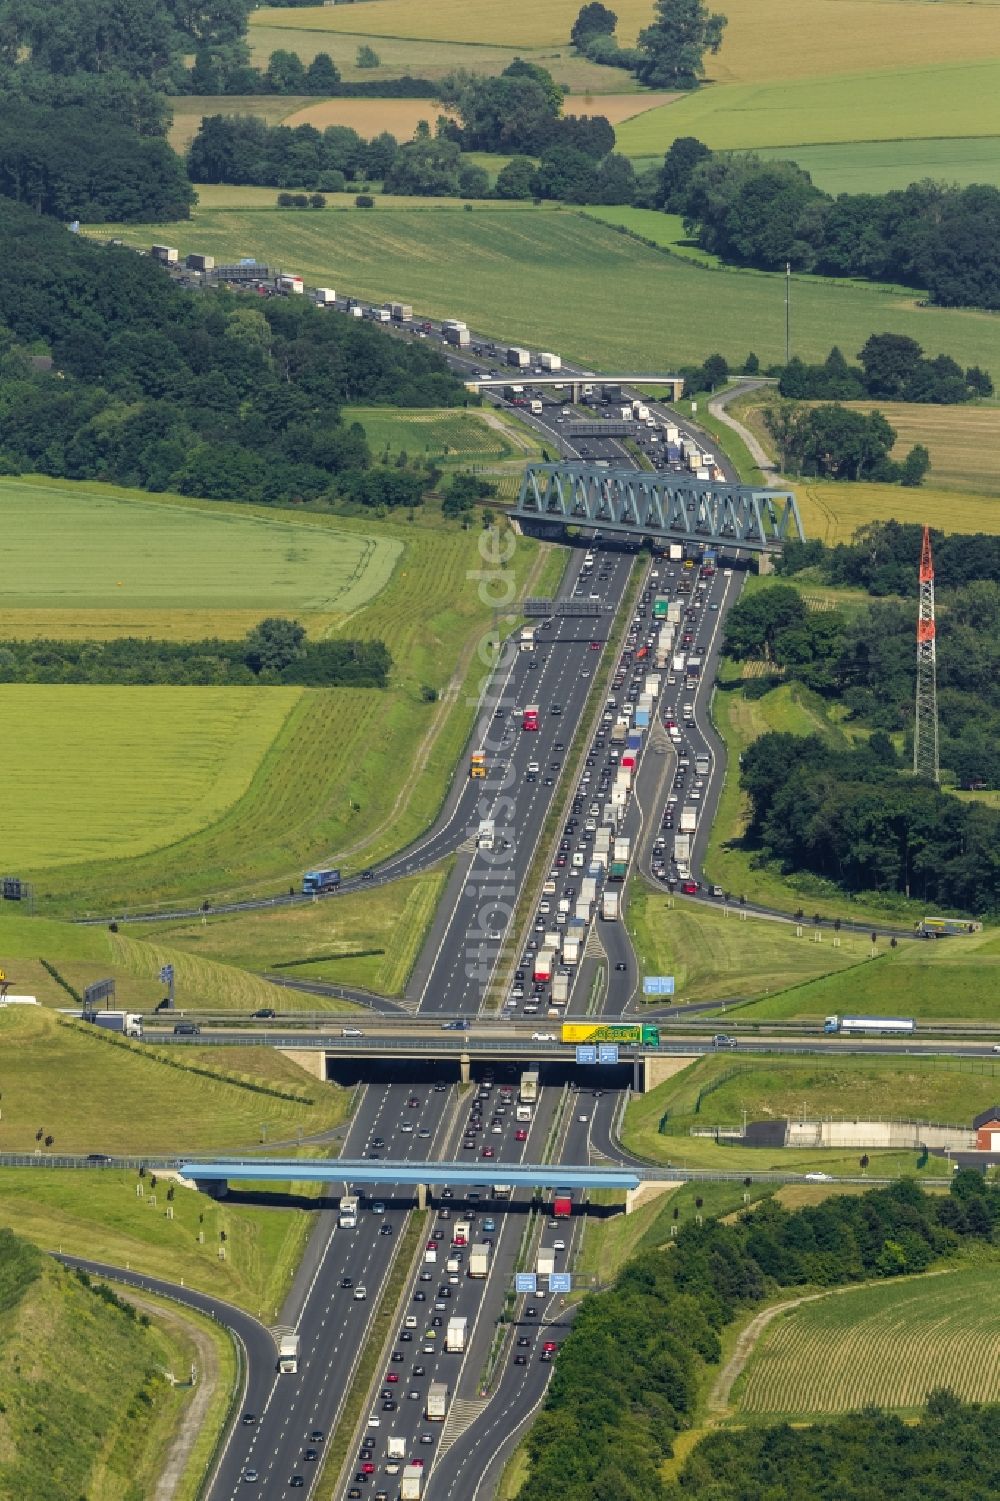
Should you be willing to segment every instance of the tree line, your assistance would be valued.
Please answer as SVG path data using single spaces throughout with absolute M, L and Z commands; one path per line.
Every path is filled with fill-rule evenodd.
M 416 506 L 435 477 L 429 469 L 374 464 L 362 427 L 341 420 L 345 402 L 383 402 L 406 406 L 459 406 L 469 398 L 440 355 L 423 343 L 388 340 L 371 325 L 317 308 L 302 298 L 254 298 L 221 290 L 195 297 L 174 284 L 155 263 L 124 248 L 99 247 L 9 202 L 0 212 L 0 252 L 6 272 L 0 283 L 0 402 L 4 415 L 0 439 L 0 470 L 106 481 L 211 498 L 282 504 L 307 501 L 356 504 L 371 509 Z M 33 356 L 48 351 L 54 369 L 37 370 Z
M 848 748 L 820 736 L 770 732 L 755 740 L 742 755 L 740 784 L 749 798 L 751 813 L 744 844 L 787 872 L 809 872 L 847 891 L 909 896 L 946 909 L 992 917 L 1000 913 L 1000 870 L 996 858 L 1000 832 L 1000 812 L 978 801 L 962 802 L 929 783 L 900 773 L 895 755 L 886 755 L 887 736 L 873 737 L 865 744 Z
M 571 30 L 570 39 L 577 51 L 594 63 L 629 69 L 641 83 L 653 88 L 693 89 L 705 74 L 705 54 L 719 52 L 727 20 L 723 14 L 709 12 L 701 0 L 655 0 L 653 23 L 641 30 L 633 47 L 623 47 L 616 38 L 617 15 L 598 0 L 591 0 L 581 8 Z
M 901 284 L 927 290 L 932 304 L 1000 308 L 1000 189 L 975 183 L 964 187 L 926 180 L 880 194 L 840 194 L 835 197 L 814 185 L 808 172 L 791 160 L 768 160 L 751 153 L 714 153 L 693 137 L 676 139 L 666 155 L 650 205 L 680 216 L 700 247 L 729 262 L 774 271 L 790 266 L 796 271 Z
M 688 1222 L 666 1248 L 641 1251 L 621 1271 L 612 1290 L 585 1299 L 562 1346 L 544 1406 L 527 1439 L 531 1470 L 520 1494 L 522 1501 L 555 1501 L 569 1494 L 581 1501 L 672 1501 L 692 1491 L 664 1480 L 661 1467 L 680 1432 L 691 1426 L 707 1366 L 719 1363 L 724 1327 L 780 1287 L 814 1284 L 827 1287 L 918 1272 L 967 1244 L 992 1241 L 1000 1216 L 1000 1194 L 975 1173 L 961 1172 L 943 1197 L 928 1195 L 910 1181 L 858 1196 L 833 1196 L 818 1205 L 790 1212 L 771 1197 L 732 1224 Z
M 823 363 L 807 364 L 796 356 L 779 369 L 779 394 L 794 400 L 859 400 L 869 398 L 915 403 L 956 404 L 993 395 L 994 387 L 990 373 L 975 365 L 964 370 L 947 354 L 927 359 L 920 344 L 907 336 L 891 333 L 872 334 L 858 355 L 859 365 L 850 365 L 835 345 Z
M 778 446 L 783 470 L 798 475 L 819 476 L 834 480 L 897 483 L 910 487 L 920 486 L 930 468 L 930 455 L 925 445 L 915 444 L 900 463 L 890 457 L 898 434 L 880 411 L 866 413 L 847 408 L 837 403 L 809 407 L 787 402 L 775 407 L 767 407 L 764 416 L 765 425 Z
M 891 520 L 869 522 L 856 531 L 850 541 L 828 546 L 819 540 L 786 542 L 775 572 L 790 577 L 808 568 L 827 583 L 862 589 L 875 597 L 911 593 L 918 571 L 924 529 L 919 525 Z M 944 532 L 931 528 L 931 540 L 938 594 L 981 580 L 1000 584 L 1000 534 Z
M 847 614 L 839 610 L 810 611 L 798 590 L 780 584 L 741 599 L 726 618 L 725 650 L 737 660 L 760 659 L 773 665 L 775 672 L 843 705 L 849 718 L 880 732 L 869 744 L 887 768 L 898 764 L 890 735 L 903 733 L 906 763 L 913 743 L 915 606 L 896 601 L 875 603 L 868 609 Z M 937 652 L 941 763 L 963 787 L 1000 787 L 1000 583 L 982 578 L 942 594 L 938 615 Z M 744 692 L 766 692 L 779 677 L 758 678 L 744 685 Z
M 180 642 L 131 637 L 100 641 L 38 639 L 0 642 L 0 682 L 142 685 L 298 685 L 310 687 L 347 686 L 385 688 L 392 665 L 391 655 L 382 640 L 307 640 L 301 624 L 275 616 L 262 622 L 238 642 L 213 639 Z

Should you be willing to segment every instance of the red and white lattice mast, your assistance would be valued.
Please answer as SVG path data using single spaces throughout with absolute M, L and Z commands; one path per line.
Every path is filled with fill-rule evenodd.
M 940 781 L 938 719 L 936 689 L 936 635 L 934 589 L 934 572 L 929 527 L 924 526 L 919 573 L 919 610 L 917 630 L 917 667 L 914 738 L 914 774 L 936 784 Z

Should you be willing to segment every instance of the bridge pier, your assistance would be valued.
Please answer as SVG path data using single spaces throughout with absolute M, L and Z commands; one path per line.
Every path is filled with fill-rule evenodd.
M 214 1199 L 223 1199 L 228 1196 L 229 1188 L 228 1180 L 222 1179 L 200 1179 L 196 1178 L 192 1180 L 197 1190 Z
M 471 1079 L 471 1060 L 470 1056 L 467 1052 L 463 1051 L 460 1058 L 460 1082 L 463 1084 L 469 1084 Z
M 417 1207 L 418 1211 L 422 1211 L 426 1210 L 428 1201 L 428 1189 L 426 1184 L 422 1183 L 417 1185 Z

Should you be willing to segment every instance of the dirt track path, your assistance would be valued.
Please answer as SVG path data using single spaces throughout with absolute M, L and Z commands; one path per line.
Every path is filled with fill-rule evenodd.
M 770 1307 L 756 1316 L 739 1335 L 733 1354 L 719 1373 L 708 1399 L 707 1407 L 710 1415 L 717 1416 L 728 1409 L 731 1390 L 736 1380 L 743 1370 L 755 1344 L 763 1331 L 774 1318 L 801 1304 L 829 1296 L 829 1292 L 821 1292 L 788 1300 Z

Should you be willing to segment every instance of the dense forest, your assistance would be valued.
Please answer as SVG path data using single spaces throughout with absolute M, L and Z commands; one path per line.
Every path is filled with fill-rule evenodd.
M 393 661 L 383 641 L 334 640 L 308 641 L 300 624 L 280 618 L 268 618 L 252 629 L 242 641 L 206 640 L 187 642 L 124 638 L 105 641 L 32 639 L 0 641 L 0 682 L 187 685 L 275 685 L 385 687 Z
M 955 186 L 927 180 L 881 194 L 840 194 L 835 198 L 814 185 L 808 173 L 790 160 L 765 160 L 751 153 L 713 153 L 695 138 L 680 138 L 669 148 L 649 205 L 684 216 L 685 226 L 702 248 L 730 262 L 778 271 L 790 264 L 794 271 L 895 282 L 927 290 L 933 304 L 1000 308 L 1000 190 L 990 185 Z
M 889 520 L 871 522 L 858 529 L 850 541 L 829 547 L 819 540 L 787 542 L 775 567 L 779 574 L 790 576 L 810 568 L 822 581 L 864 590 L 875 597 L 897 594 L 911 595 L 918 572 L 923 530 L 921 526 Z M 948 591 L 979 580 L 1000 584 L 1000 534 L 945 532 L 932 528 L 931 533 L 938 597 L 946 599 Z
M 751 814 L 744 843 L 787 872 L 807 871 L 848 891 L 908 895 L 926 903 L 982 916 L 1000 915 L 1000 811 L 976 801 L 964 802 L 902 771 L 887 736 L 873 736 L 863 745 L 847 749 L 819 736 L 772 732 L 759 737 L 742 754 L 740 784 L 750 800 Z
M 626 1265 L 612 1290 L 585 1299 L 563 1344 L 543 1410 L 527 1438 L 531 1469 L 519 1501 L 605 1501 L 671 1501 L 686 1494 L 705 1498 L 714 1492 L 665 1482 L 660 1467 L 679 1433 L 693 1424 L 704 1366 L 719 1362 L 723 1327 L 779 1287 L 809 1284 L 828 1286 L 922 1271 L 967 1243 L 991 1240 L 1000 1221 L 1000 1194 L 975 1173 L 961 1172 L 945 1196 L 928 1195 L 910 1181 L 858 1196 L 833 1196 L 817 1206 L 789 1211 L 770 1198 L 732 1223 L 685 1224 L 667 1248 L 642 1251 Z M 704 1468 L 698 1469 L 700 1486 L 712 1483 Z M 797 1500 L 811 1491 L 776 1492 Z M 727 1482 L 731 1472 L 724 1457 L 720 1467 Z
M 386 339 L 375 327 L 315 307 L 304 299 L 262 299 L 219 291 L 196 296 L 175 286 L 157 264 L 124 248 L 98 247 L 9 202 L 0 208 L 0 253 L 5 269 L 0 291 L 0 465 L 8 473 L 32 471 L 71 478 L 96 479 L 211 498 L 285 504 L 298 501 L 348 502 L 371 508 L 417 505 L 433 476 L 421 468 L 374 466 L 362 428 L 342 422 L 339 409 L 348 401 L 441 406 L 460 405 L 468 396 L 437 353 L 421 344 Z M 35 368 L 40 354 L 51 355 L 52 370 Z

